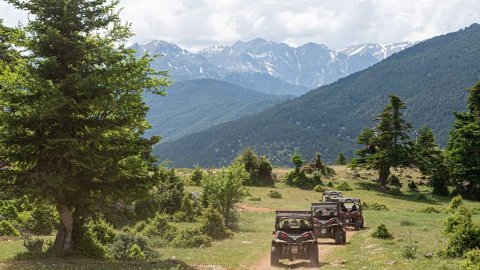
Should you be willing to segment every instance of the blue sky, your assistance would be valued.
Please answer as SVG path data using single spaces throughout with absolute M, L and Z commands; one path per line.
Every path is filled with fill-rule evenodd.
M 355 44 L 371 42 L 386 43 L 401 41 L 415 41 L 458 30 L 480 20 L 480 0 L 474 0 L 266 0 L 121 0 L 123 19 L 132 23 L 132 27 L 136 35 L 131 41 L 143 43 L 155 39 L 172 42 L 194 51 L 205 47 L 224 44 L 228 45 L 238 40 L 244 41 L 259 37 L 279 42 L 285 42 L 291 45 L 299 45 L 309 42 L 321 43 L 335 49 Z M 19 21 L 26 22 L 26 15 L 14 9 L 4 1 L 0 1 L 0 16 L 6 25 L 16 25 Z

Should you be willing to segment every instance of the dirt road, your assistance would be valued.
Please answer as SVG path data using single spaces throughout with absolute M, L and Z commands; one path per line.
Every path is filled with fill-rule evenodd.
M 346 245 L 335 245 L 335 241 L 332 239 L 319 239 L 319 249 L 320 267 L 323 265 L 334 264 L 338 262 L 328 262 L 324 261 L 325 255 L 326 255 L 338 249 L 345 248 Z M 270 253 L 268 253 L 259 261 L 255 264 L 248 267 L 248 269 L 262 270 L 267 269 L 279 269 L 270 267 Z M 283 267 L 279 268 L 281 269 L 312 269 L 308 267 L 308 261 L 290 262 L 283 260 Z M 347 244 L 347 246 L 351 238 L 357 231 L 347 230 Z

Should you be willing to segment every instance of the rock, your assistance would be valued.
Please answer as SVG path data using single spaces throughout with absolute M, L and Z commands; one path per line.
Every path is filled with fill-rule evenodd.
M 390 265 L 398 264 L 397 263 L 397 261 L 391 261 L 387 263 Z
M 425 254 L 425 257 L 427 258 L 431 258 L 435 255 L 434 254 L 430 252 L 430 253 Z

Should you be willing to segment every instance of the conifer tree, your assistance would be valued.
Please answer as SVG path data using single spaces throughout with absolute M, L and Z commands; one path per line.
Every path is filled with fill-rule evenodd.
M 60 218 L 54 249 L 60 252 L 76 252 L 84 236 L 84 224 L 92 213 L 91 209 L 102 200 L 112 200 L 140 194 L 150 188 L 155 182 L 155 160 L 151 153 L 152 146 L 159 141 L 159 137 L 143 138 L 144 131 L 149 127 L 146 117 L 147 108 L 141 96 L 146 91 L 163 95 L 162 86 L 169 85 L 164 73 L 156 72 L 148 66 L 152 60 L 148 55 L 137 59 L 133 50 L 126 47 L 125 43 L 132 35 L 128 24 L 121 24 L 117 7 L 119 1 L 97 0 L 7 0 L 14 6 L 29 13 L 30 20 L 25 28 L 25 40 L 18 46 L 27 52 L 13 69 L 2 69 L 0 75 L 0 100 L 2 108 L 0 112 L 0 159 L 9 163 L 8 169 L 1 171 L 2 186 L 34 200 L 43 200 L 55 204 Z
M 345 165 L 347 162 L 345 155 L 344 156 L 343 152 L 339 152 L 336 158 L 335 163 L 335 164 L 340 165 Z
M 401 110 L 406 107 L 399 97 L 391 95 L 390 101 L 382 112 L 378 114 L 375 125 L 372 130 L 365 129 L 358 135 L 358 142 L 365 145 L 355 153 L 360 157 L 352 160 L 351 166 L 356 167 L 360 166 L 369 169 L 376 169 L 379 173 L 379 183 L 385 187 L 390 173 L 390 168 L 394 167 L 407 167 L 413 165 L 413 157 L 411 152 L 412 144 L 409 137 L 408 132 L 412 129 L 410 124 L 403 119 Z
M 465 197 L 473 198 L 480 201 L 480 80 L 475 86 L 470 89 L 467 103 L 467 111 L 463 113 L 455 113 L 456 120 L 453 131 L 450 134 L 450 139 L 447 146 L 447 155 L 452 174 L 453 184 L 457 191 Z

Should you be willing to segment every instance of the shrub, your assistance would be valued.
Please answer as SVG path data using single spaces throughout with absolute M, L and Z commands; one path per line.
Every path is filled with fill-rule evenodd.
M 439 210 L 432 206 L 428 206 L 428 207 L 423 208 L 419 210 L 419 212 L 424 213 L 440 213 L 440 210 Z
M 446 250 L 446 254 L 451 257 L 459 257 L 463 256 L 466 251 L 476 248 L 480 248 L 480 226 L 477 224 L 467 225 L 469 224 L 461 224 L 461 225 L 456 227 L 456 228 L 453 232 L 449 234 L 449 238 Z
M 298 171 L 294 170 L 286 174 L 284 182 L 288 185 L 294 187 L 296 187 L 304 189 L 312 189 L 312 188 L 321 183 L 314 182 L 314 179 L 312 178 L 307 177 L 305 173 L 302 171 Z
M 18 237 L 20 236 L 20 232 L 8 221 L 5 220 L 1 221 L 0 222 L 0 236 L 14 237 Z
M 18 212 L 15 206 L 11 203 L 7 202 L 0 207 L 0 215 L 4 217 L 7 220 L 12 221 L 16 220 L 18 216 Z
M 192 183 L 194 185 L 198 186 L 201 184 L 204 174 L 200 166 L 195 166 L 194 170 L 193 170 L 191 175 L 190 178 L 190 183 Z
M 480 249 L 476 248 L 477 249 L 473 249 L 465 253 L 465 260 L 462 265 L 462 269 L 465 270 L 476 270 L 480 269 Z
M 416 258 L 416 254 L 418 247 L 418 246 L 410 244 L 405 246 L 404 246 L 402 250 L 402 256 L 407 259 L 414 259 Z
M 168 245 L 168 243 L 172 241 L 175 236 L 177 229 L 169 223 L 169 216 L 165 214 L 156 213 L 158 214 L 150 221 L 148 223 L 145 227 L 141 232 L 144 235 L 150 239 L 152 244 L 156 246 L 164 246 Z
M 326 188 L 325 187 L 321 185 L 316 185 L 318 186 L 315 186 L 313 190 L 317 192 L 322 192 L 326 191 Z
M 43 250 L 44 240 L 39 238 L 34 239 L 28 236 L 27 236 L 24 238 L 23 245 L 28 251 L 29 252 L 42 252 Z
M 205 210 L 203 215 L 201 219 L 201 225 L 200 229 L 203 233 L 212 238 L 218 240 L 228 238 L 232 236 L 232 232 L 225 226 L 224 220 L 221 214 L 211 205 Z
M 249 200 L 252 201 L 261 201 L 261 198 L 259 197 L 250 197 Z
M 158 252 L 149 246 L 146 238 L 137 234 L 131 233 L 127 233 L 123 232 L 116 235 L 109 249 L 110 253 L 114 259 L 119 260 L 127 260 L 131 259 L 130 257 L 130 253 L 134 245 L 137 245 L 143 253 L 146 259 L 150 260 L 158 257 Z
M 443 233 L 446 234 L 452 233 L 458 226 L 466 224 L 469 226 L 473 224 L 471 210 L 463 206 L 456 211 L 451 213 L 450 214 L 443 222 L 444 228 Z
M 79 241 L 78 246 L 78 253 L 89 258 L 98 259 L 102 259 L 106 258 L 107 254 L 107 247 L 103 245 L 96 239 L 91 230 L 87 228 L 83 228 L 83 234 Z
M 321 179 L 322 177 L 322 175 L 320 171 L 314 171 L 312 177 L 312 181 L 315 183 L 319 183 L 316 185 L 323 185 L 323 183 Z
M 115 236 L 115 232 L 113 226 L 102 219 L 97 220 L 89 222 L 88 227 L 88 228 L 92 233 L 96 240 L 100 242 L 103 245 L 108 245 L 112 243 Z
M 397 178 L 399 177 L 393 174 L 392 174 L 388 177 L 387 182 L 387 184 L 391 186 L 399 187 L 400 188 L 402 187 L 402 183 L 401 183 L 399 178 Z
M 281 193 L 277 191 L 269 191 L 268 195 L 270 198 L 281 199 L 282 197 Z
M 134 225 L 133 230 L 138 233 L 142 232 L 146 227 L 148 225 L 147 221 L 143 220 L 138 222 Z
M 272 172 L 272 167 L 269 160 L 264 156 L 258 157 L 252 149 L 246 147 L 243 152 L 236 157 L 234 163 L 238 163 L 242 165 L 248 173 L 249 177 L 245 180 L 244 185 L 266 186 L 264 185 L 273 186 L 274 184 L 274 180 Z
M 419 201 L 426 201 L 427 199 L 426 195 L 422 193 L 417 193 L 419 194 L 415 194 L 414 199 L 414 200 Z
M 388 230 L 385 225 L 385 224 L 381 223 L 383 224 L 378 225 L 374 231 L 372 232 L 371 236 L 375 238 L 384 239 L 392 239 L 393 237 L 393 236 Z
M 462 206 L 464 205 L 462 197 L 460 195 L 456 195 L 458 196 L 453 197 L 451 201 L 445 210 L 446 213 L 452 213 L 454 212 Z
M 334 186 L 333 182 L 329 181 L 327 184 L 327 186 L 333 188 Z
M 396 187 L 394 186 L 390 188 L 387 193 L 391 195 L 402 195 L 402 193 L 399 187 Z
M 182 200 L 182 205 L 180 211 L 174 213 L 172 217 L 173 221 L 176 222 L 194 222 L 196 219 L 197 213 L 189 197 L 189 195 L 185 194 Z
M 412 180 L 410 182 L 409 180 L 408 187 L 411 191 L 417 191 L 418 189 L 418 187 L 416 183 Z
M 32 222 L 29 227 L 31 232 L 38 235 L 51 235 L 53 231 L 58 223 L 57 215 L 55 211 L 52 207 L 44 206 L 39 206 L 34 208 L 31 215 L 32 219 L 31 218 Z
M 388 211 L 389 210 L 385 205 L 381 204 L 375 202 L 371 203 L 362 202 L 362 208 L 365 210 L 373 210 L 380 211 L 384 210 Z
M 128 259 L 131 260 L 144 260 L 146 257 L 144 253 L 141 249 L 137 244 L 133 244 L 130 249 L 128 255 Z
M 351 191 L 353 190 L 350 186 L 346 181 L 342 181 L 344 182 L 339 183 L 336 188 L 337 189 L 341 191 Z
M 198 229 L 188 229 L 182 230 L 179 232 L 171 243 L 173 247 L 182 248 L 192 248 L 207 247 L 211 246 L 212 238 L 204 234 L 201 230 L 197 228 Z
M 403 226 L 414 226 L 415 224 L 415 223 L 409 220 L 401 220 L 400 225 Z

